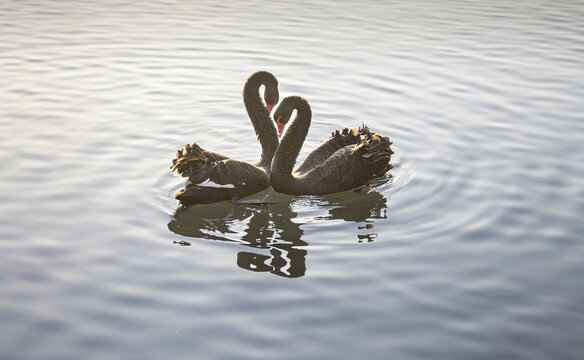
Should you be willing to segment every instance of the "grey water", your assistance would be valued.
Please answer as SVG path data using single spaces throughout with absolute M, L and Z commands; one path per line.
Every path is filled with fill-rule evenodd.
M 0 359 L 583 359 L 584 353 L 584 7 L 581 1 L 229 1 L 5 1 L 0 2 L 0 336 Z M 168 170 L 176 150 L 188 142 L 246 161 L 256 161 L 261 151 L 241 100 L 245 78 L 260 69 L 271 71 L 279 80 L 280 98 L 300 94 L 311 103 L 314 119 L 299 160 L 337 129 L 366 124 L 375 132 L 392 138 L 394 153 L 391 173 L 360 189 L 324 196 L 287 196 L 269 189 L 247 198 L 246 206 L 224 203 L 196 206 L 180 212 L 173 194 L 185 184 Z

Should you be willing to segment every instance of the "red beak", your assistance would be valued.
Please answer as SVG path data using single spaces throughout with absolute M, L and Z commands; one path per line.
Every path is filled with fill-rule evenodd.
M 266 105 L 266 106 L 268 110 L 268 111 L 270 115 L 272 110 L 276 104 L 275 102 L 274 104 L 270 105 Z
M 280 122 L 280 119 L 277 119 L 276 121 L 278 132 L 278 137 L 279 139 L 282 135 L 285 125 Z

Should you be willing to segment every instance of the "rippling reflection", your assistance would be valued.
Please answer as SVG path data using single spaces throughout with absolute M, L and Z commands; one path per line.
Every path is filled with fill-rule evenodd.
M 280 276 L 294 278 L 304 276 L 306 271 L 307 242 L 301 239 L 304 233 L 300 226 L 310 223 L 337 220 L 359 223 L 356 236 L 359 242 L 372 241 L 378 236 L 373 232 L 375 219 L 387 219 L 387 201 L 384 196 L 368 187 L 353 191 L 349 191 L 326 196 L 304 196 L 294 197 L 273 193 L 269 194 L 269 201 L 265 203 L 246 202 L 236 205 L 226 202 L 177 208 L 173 214 L 173 219 L 168 223 L 168 228 L 175 233 L 189 237 L 240 243 L 250 248 L 237 254 L 237 265 L 241 268 L 256 272 L 268 272 Z M 311 212 L 311 216 L 302 216 L 307 211 Z M 184 240 L 180 245 L 189 245 Z

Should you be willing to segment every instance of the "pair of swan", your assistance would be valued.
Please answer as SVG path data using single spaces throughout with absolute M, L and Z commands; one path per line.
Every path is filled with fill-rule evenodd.
M 384 175 L 392 166 L 389 162 L 392 154 L 390 138 L 371 133 L 367 127 L 338 130 L 322 144 L 309 154 L 299 167 L 292 171 L 309 129 L 311 121 L 311 108 L 306 100 L 298 96 L 285 97 L 274 113 L 273 122 L 269 114 L 279 100 L 278 81 L 270 72 L 260 71 L 251 75 L 244 85 L 243 96 L 246 109 L 262 148 L 261 158 L 255 163 L 240 161 L 203 149 L 196 144 L 188 144 L 178 151 L 171 167 L 173 172 L 189 179 L 187 185 L 174 196 L 185 206 L 210 203 L 226 200 L 234 202 L 241 198 L 268 188 L 271 184 L 276 191 L 294 195 L 322 195 L 351 189 L 365 184 L 371 179 Z M 295 109 L 297 114 L 279 144 L 278 140 Z M 262 102 L 259 91 L 262 84 L 265 88 L 264 97 L 266 105 Z

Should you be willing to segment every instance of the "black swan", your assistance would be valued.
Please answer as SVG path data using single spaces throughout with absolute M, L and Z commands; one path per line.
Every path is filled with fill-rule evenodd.
M 251 163 L 235 160 L 214 152 L 203 149 L 196 144 L 188 144 L 178 151 L 171 167 L 173 172 L 189 179 L 187 185 L 174 196 L 182 205 L 207 204 L 227 200 L 235 202 L 239 199 L 267 188 L 270 184 L 269 172 L 272 158 L 278 145 L 278 136 L 270 115 L 272 109 L 278 101 L 279 96 L 277 79 L 270 73 L 265 71 L 260 71 L 251 75 L 246 82 L 243 89 L 243 97 L 246 109 L 253 125 L 255 132 L 262 147 L 261 157 L 257 162 Z M 261 85 L 265 86 L 264 96 L 266 105 L 262 102 L 259 92 Z
M 271 169 L 271 184 L 275 191 L 295 195 L 322 195 L 351 189 L 364 185 L 371 179 L 384 175 L 392 166 L 389 162 L 393 153 L 389 138 L 372 133 L 364 126 L 359 129 L 344 129 L 341 133 L 337 130 L 327 141 L 312 152 L 299 167 L 296 171 L 292 172 L 293 168 L 310 126 L 311 120 L 311 109 L 309 103 L 300 96 L 289 96 L 282 100 L 274 114 L 274 118 L 280 130 L 288 122 L 293 111 L 296 110 L 296 116 L 280 143 L 273 158 Z

